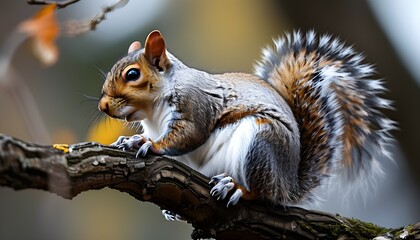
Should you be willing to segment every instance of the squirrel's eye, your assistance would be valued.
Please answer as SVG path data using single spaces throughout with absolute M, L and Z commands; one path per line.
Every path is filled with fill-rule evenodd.
M 126 72 L 125 80 L 128 82 L 129 81 L 135 81 L 139 79 L 140 75 L 140 70 L 136 68 L 132 68 L 130 69 Z

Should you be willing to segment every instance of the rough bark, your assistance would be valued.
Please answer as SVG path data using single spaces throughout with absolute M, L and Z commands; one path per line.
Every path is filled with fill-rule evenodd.
M 232 239 L 372 239 L 381 235 L 385 239 L 420 239 L 420 223 L 397 229 L 388 229 L 358 220 L 316 211 L 311 211 L 295 207 L 276 207 L 265 205 L 264 203 L 240 201 L 237 206 L 226 208 L 226 201 L 218 201 L 209 195 L 209 178 L 174 160 L 158 156 L 149 156 L 145 158 L 136 159 L 133 152 L 126 152 L 110 147 L 91 142 L 72 145 L 68 147 L 64 146 L 43 146 L 24 142 L 8 136 L 0 135 L 0 185 L 9 187 L 17 190 L 31 188 L 42 189 L 69 199 L 84 191 L 108 187 L 128 193 L 140 201 L 146 201 L 154 203 L 164 209 L 170 210 L 184 217 L 195 229 L 191 236 L 195 239 L 203 238 Z

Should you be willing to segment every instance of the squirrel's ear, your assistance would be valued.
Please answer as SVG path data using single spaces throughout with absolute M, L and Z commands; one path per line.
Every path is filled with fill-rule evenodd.
M 138 41 L 134 41 L 136 42 L 131 43 L 128 49 L 128 53 L 130 53 L 134 51 L 139 50 L 141 47 L 141 43 Z
M 166 48 L 164 39 L 160 32 L 157 30 L 155 30 L 150 33 L 146 39 L 145 46 L 145 55 L 146 57 L 152 65 L 156 66 L 159 70 L 161 70 L 167 67 L 169 63 L 166 53 Z

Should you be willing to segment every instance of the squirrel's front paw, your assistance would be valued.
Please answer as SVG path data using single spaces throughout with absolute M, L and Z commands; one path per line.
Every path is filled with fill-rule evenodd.
M 215 186 L 211 189 L 210 193 L 213 197 L 217 197 L 217 200 L 221 199 L 222 200 L 226 198 L 227 194 L 235 188 L 235 184 L 232 177 L 228 176 L 225 172 L 224 174 L 220 174 L 215 176 L 211 178 L 209 184 L 215 183 Z M 235 190 L 235 191 L 231 196 L 227 204 L 227 208 L 228 207 L 232 205 L 236 205 L 239 200 L 243 195 L 243 191 L 239 188 Z
M 130 137 L 120 136 L 117 141 L 111 144 L 111 146 L 115 146 L 125 151 L 125 150 L 136 149 L 134 148 L 139 148 L 146 142 L 146 138 L 144 136 L 137 134 Z

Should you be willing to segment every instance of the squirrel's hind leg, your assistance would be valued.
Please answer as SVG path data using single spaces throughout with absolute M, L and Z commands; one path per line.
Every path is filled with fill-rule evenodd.
M 258 127 L 254 128 L 255 134 L 250 135 L 253 141 L 248 145 L 246 154 L 239 155 L 241 157 L 245 156 L 244 160 L 236 159 L 237 164 L 235 171 L 228 172 L 234 176 L 236 181 L 231 177 L 226 174 L 220 174 L 213 177 L 210 183 L 215 183 L 215 186 L 210 190 L 211 195 L 219 199 L 224 199 L 229 196 L 229 200 L 228 205 L 235 205 L 240 199 L 249 200 L 264 199 L 276 204 L 279 203 L 284 203 L 295 199 L 296 194 L 295 190 L 298 189 L 298 180 L 297 175 L 293 174 L 298 172 L 299 160 L 299 138 L 294 138 L 293 130 L 297 132 L 297 128 L 289 127 L 285 125 L 286 119 L 282 122 L 275 119 L 257 119 L 256 123 Z M 240 139 L 246 139 L 239 135 L 235 140 Z M 232 147 L 228 143 L 227 146 Z M 232 195 L 228 195 L 231 191 Z M 242 171 L 237 170 L 242 168 Z

